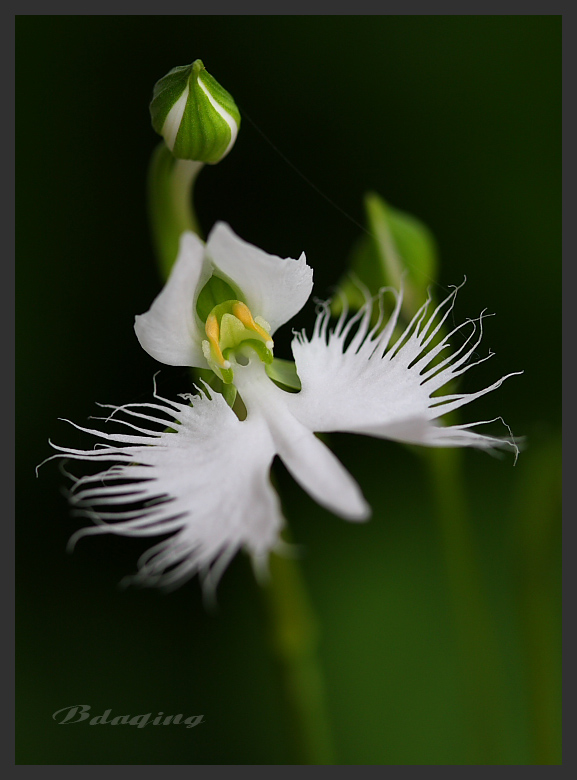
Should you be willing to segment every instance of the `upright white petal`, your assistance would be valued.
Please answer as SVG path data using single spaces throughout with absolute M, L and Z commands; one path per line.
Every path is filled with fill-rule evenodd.
M 163 289 L 154 301 L 148 312 L 135 318 L 135 332 L 142 347 L 158 361 L 169 365 L 206 367 L 206 363 L 201 346 L 203 335 L 199 328 L 195 312 L 196 299 L 200 290 L 210 276 L 211 270 L 204 258 L 205 244 L 192 232 L 186 232 L 181 235 L 178 255 L 168 280 Z
M 208 237 L 206 251 L 210 260 L 241 289 L 253 316 L 261 316 L 271 327 L 271 333 L 294 316 L 303 306 L 310 296 L 312 289 L 312 269 L 307 265 L 304 252 L 298 260 L 289 258 L 284 259 L 266 252 L 240 239 L 226 223 L 218 222 Z
M 315 436 L 312 428 L 308 428 L 296 419 L 289 409 L 288 402 L 292 395 L 278 388 L 266 375 L 263 364 L 255 360 L 247 366 L 235 368 L 235 382 L 247 408 L 248 420 L 260 419 L 268 428 L 273 440 L 275 449 L 288 470 L 299 484 L 320 504 L 336 514 L 350 520 L 366 520 L 370 514 L 370 508 L 356 482 L 328 447 Z
M 110 467 L 94 475 L 75 480 L 70 497 L 78 513 L 91 519 L 96 525 L 81 530 L 77 535 L 111 533 L 128 536 L 158 536 L 171 534 L 141 556 L 135 580 L 147 585 L 176 586 L 198 572 L 206 583 L 213 586 L 232 555 L 244 547 L 258 564 L 277 543 L 283 522 L 278 497 L 269 481 L 269 471 L 274 455 L 273 441 L 263 420 L 258 417 L 241 422 L 218 393 L 212 399 L 202 393 L 191 398 L 193 406 L 171 401 L 155 396 L 157 402 L 113 407 L 106 427 L 121 423 L 131 433 L 115 433 L 76 427 L 106 441 L 93 450 L 79 450 L 52 445 L 61 453 L 56 456 L 102 464 L 109 463 Z
M 480 391 L 432 397 L 432 393 L 485 359 L 469 362 L 482 338 L 482 316 L 476 321 L 469 320 L 454 329 L 433 347 L 434 339 L 452 311 L 457 288 L 430 314 L 430 300 L 423 305 L 405 331 L 391 347 L 390 341 L 398 321 L 402 295 L 393 291 L 396 305 L 384 329 L 381 321 L 371 329 L 372 299 L 358 313 L 348 319 L 345 310 L 332 330 L 328 326 L 330 314 L 328 306 L 319 314 L 310 340 L 303 334 L 296 335 L 292 347 L 303 390 L 288 397 L 288 403 L 294 415 L 306 425 L 317 431 L 348 431 L 430 446 L 508 447 L 517 450 L 515 441 L 479 434 L 469 429 L 486 421 L 444 428 L 436 422 L 437 418 L 499 387 L 510 374 Z M 445 356 L 441 362 L 433 366 L 432 359 Z M 449 352 L 450 342 L 460 346 Z M 462 335 L 464 328 L 469 328 L 469 334 Z M 378 302 L 382 307 L 382 293 Z

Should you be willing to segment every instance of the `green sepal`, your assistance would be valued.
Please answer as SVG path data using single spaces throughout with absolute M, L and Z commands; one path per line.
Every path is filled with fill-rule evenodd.
M 363 236 L 354 247 L 349 262 L 350 270 L 341 281 L 338 287 L 340 294 L 345 296 L 351 309 L 359 309 L 365 302 L 364 294 L 355 283 L 355 278 L 365 286 L 374 297 L 382 287 L 390 286 L 397 290 L 403 285 L 404 291 L 404 311 L 408 314 L 415 311 L 426 300 L 428 287 L 436 281 L 438 264 L 436 244 L 431 232 L 421 221 L 411 215 L 392 207 L 376 193 L 368 193 L 365 197 L 365 207 L 367 226 L 370 235 Z M 332 307 L 334 315 L 342 311 L 342 299 L 336 295 Z
M 234 119 L 239 129 L 241 121 L 241 115 L 231 94 L 220 85 L 214 77 L 210 75 L 199 59 L 193 65 L 193 69 L 196 63 L 200 63 L 200 67 L 197 66 L 199 77 L 217 104 L 221 106 Z
M 278 358 L 274 358 L 271 363 L 265 364 L 265 370 L 269 378 L 284 389 L 289 389 L 295 391 L 301 390 L 301 383 L 297 373 L 295 362 Z
M 231 300 L 240 300 L 239 295 L 239 291 L 235 289 L 225 280 L 213 274 L 198 295 L 196 309 L 198 315 L 202 322 L 206 322 L 209 315 L 216 306 Z
M 162 130 L 168 114 L 174 105 L 184 92 L 188 83 L 192 70 L 193 65 L 187 65 L 185 66 L 178 66 L 174 68 L 154 85 L 152 100 L 149 107 L 153 129 L 162 136 Z

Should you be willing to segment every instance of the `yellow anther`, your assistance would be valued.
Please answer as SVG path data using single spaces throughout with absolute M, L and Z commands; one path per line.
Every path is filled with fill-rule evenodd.
M 269 334 L 265 329 L 255 322 L 249 309 L 243 302 L 236 302 L 232 309 L 232 313 L 246 328 L 255 331 L 264 341 L 268 349 L 272 349 L 274 343 Z
M 230 368 L 230 362 L 225 359 L 222 353 L 219 342 L 220 338 L 220 330 L 217 318 L 214 314 L 210 314 L 207 319 L 205 326 L 205 331 L 214 357 L 216 358 L 215 362 L 222 368 L 226 369 Z

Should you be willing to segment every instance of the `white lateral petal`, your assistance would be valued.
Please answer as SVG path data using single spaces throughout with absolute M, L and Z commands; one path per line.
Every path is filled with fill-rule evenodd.
M 99 533 L 112 533 L 128 536 L 169 536 L 145 553 L 139 561 L 136 580 L 145 585 L 175 586 L 199 572 L 211 586 L 238 549 L 245 548 L 257 563 L 277 544 L 283 522 L 278 497 L 270 483 L 269 472 L 274 455 L 273 439 L 261 417 L 240 422 L 221 396 L 201 394 L 192 398 L 193 406 L 168 401 L 157 397 L 158 403 L 118 407 L 109 420 L 111 425 L 140 408 L 145 412 L 150 408 L 165 416 L 160 426 L 149 430 L 149 437 L 89 431 L 95 435 L 120 444 L 87 451 L 58 447 L 60 457 L 110 463 L 111 467 L 97 475 L 75 481 L 69 498 L 78 513 L 93 520 L 95 525 L 79 532 L 76 536 Z
M 134 328 L 141 346 L 158 361 L 169 365 L 206 367 L 206 363 L 201 346 L 202 334 L 198 327 L 195 314 L 196 299 L 199 291 L 210 276 L 210 267 L 204 260 L 205 245 L 193 232 L 186 232 L 181 235 L 178 255 L 168 280 L 148 311 L 142 315 L 136 316 Z
M 287 405 L 290 394 L 279 389 L 266 375 L 263 365 L 255 361 L 248 366 L 235 368 L 235 382 L 247 408 L 248 419 L 263 419 L 270 430 L 276 451 L 294 478 L 318 503 L 345 519 L 358 521 L 368 519 L 371 511 L 357 483 L 327 446 L 291 414 Z
M 298 260 L 290 258 L 284 259 L 266 252 L 240 239 L 226 223 L 218 222 L 212 230 L 207 240 L 206 253 L 215 266 L 231 279 L 242 292 L 253 315 L 262 317 L 271 327 L 271 333 L 294 316 L 303 306 L 310 296 L 312 289 L 312 269 L 307 265 L 304 252 Z
M 396 299 L 394 310 L 385 328 L 379 334 L 378 327 L 370 328 L 373 301 L 369 299 L 361 311 L 348 320 L 346 310 L 331 330 L 328 326 L 330 313 L 327 306 L 319 315 L 311 339 L 298 333 L 292 344 L 298 374 L 302 384 L 301 393 L 288 395 L 288 403 L 294 415 L 314 431 L 348 431 L 430 446 L 508 447 L 517 450 L 514 440 L 486 436 L 463 430 L 463 426 L 441 427 L 433 420 L 497 388 L 508 376 L 475 393 L 431 397 L 434 392 L 476 364 L 469 362 L 480 341 L 482 333 L 482 318 L 464 323 L 472 329 L 462 346 L 450 355 L 448 339 L 464 326 L 457 327 L 435 347 L 431 346 L 433 337 L 452 309 L 457 290 L 455 290 L 429 315 L 430 300 L 424 304 L 405 331 L 391 347 L 389 343 L 399 314 L 402 293 L 393 292 Z M 444 361 L 436 366 L 429 365 L 433 357 L 447 355 Z

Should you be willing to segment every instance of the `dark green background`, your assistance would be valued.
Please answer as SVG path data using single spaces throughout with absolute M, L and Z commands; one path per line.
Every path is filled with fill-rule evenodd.
M 528 448 L 516 464 L 471 451 L 464 456 L 466 486 L 500 667 L 491 727 L 499 736 L 497 752 L 481 755 L 468 718 L 476 703 L 467 699 L 434 504 L 421 460 L 397 444 L 344 435 L 332 437 L 332 447 L 361 484 L 375 511 L 370 524 L 351 525 L 320 509 L 279 469 L 278 479 L 294 538 L 306 550 L 302 565 L 322 629 L 321 653 L 339 762 L 351 764 L 554 763 L 558 761 L 559 587 L 561 16 L 216 17 L 206 16 L 17 16 L 17 312 L 18 764 L 280 764 L 297 760 L 269 650 L 261 598 L 245 556 L 238 556 L 220 582 L 218 613 L 205 612 L 196 580 L 171 595 L 116 588 L 147 544 L 111 537 L 82 540 L 72 556 L 65 553 L 66 540 L 77 527 L 59 490 L 66 480 L 50 462 L 35 480 L 33 467 L 51 452 L 46 439 L 76 447 L 86 442 L 58 417 L 84 423 L 98 402 L 148 401 L 157 364 L 139 348 L 132 329 L 134 315 L 145 311 L 160 288 L 148 233 L 145 197 L 146 165 L 157 140 L 147 114 L 153 83 L 171 68 L 201 57 L 210 73 L 233 94 L 244 117 L 237 144 L 225 162 L 202 171 L 195 197 L 204 228 L 224 218 L 242 237 L 276 254 L 296 256 L 304 250 L 315 272 L 315 294 L 325 298 L 342 272 L 363 218 L 362 196 L 369 188 L 428 223 L 440 246 L 442 287 L 469 278 L 456 303 L 458 320 L 490 309 L 482 355 L 491 347 L 497 355 L 466 376 L 465 388 L 474 390 L 515 369 L 526 371 L 463 413 L 467 421 L 503 415 L 516 435 L 528 435 Z M 89 703 L 93 712 L 204 714 L 206 722 L 194 729 L 59 725 L 50 716 L 63 706 Z M 187 389 L 187 370 L 163 367 L 158 384 L 165 394 Z M 301 173 L 340 208 L 330 205 L 266 143 L 248 116 Z M 295 325 L 310 326 L 315 312 L 311 301 Z M 289 327 L 280 348 L 288 350 Z

